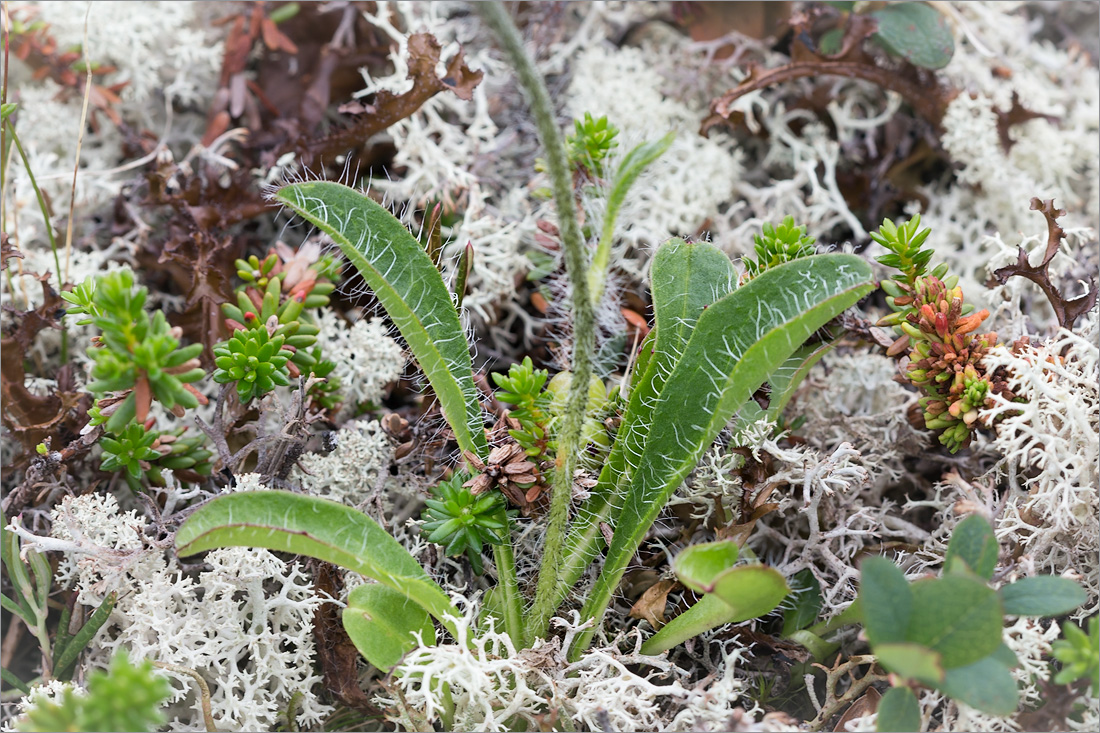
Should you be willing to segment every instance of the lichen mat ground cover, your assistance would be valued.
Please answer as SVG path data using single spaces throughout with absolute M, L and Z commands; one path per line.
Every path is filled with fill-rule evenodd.
M 0 156 L 3 600 L 0 725 L 4 730 L 341 731 L 1085 731 L 1100 728 L 1100 329 L 1095 301 L 1100 245 L 1100 8 L 1095 2 L 716 2 L 375 2 L 4 2 Z

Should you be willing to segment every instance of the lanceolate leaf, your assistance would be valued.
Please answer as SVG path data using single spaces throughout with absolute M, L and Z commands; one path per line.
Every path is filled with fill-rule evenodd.
M 401 222 L 367 196 L 341 184 L 323 181 L 291 184 L 280 189 L 273 197 L 330 236 L 359 271 L 398 328 L 428 379 L 460 447 L 484 458 L 487 453 L 483 419 L 473 378 L 468 344 L 450 294 L 432 260 Z
M 642 346 L 636 366 L 636 375 L 615 443 L 589 499 L 580 509 L 577 519 L 568 538 L 557 602 L 561 602 L 604 543 L 598 527 L 601 522 L 613 523 L 622 503 L 622 492 L 640 459 L 643 445 L 649 430 L 657 397 L 681 354 L 699 317 L 708 306 L 733 291 L 736 285 L 736 273 L 729 257 L 712 245 L 705 243 L 689 243 L 674 238 L 659 248 L 650 267 L 656 326 Z
M 607 270 L 610 263 L 610 254 L 616 220 L 619 212 L 628 192 L 643 171 L 670 147 L 675 138 L 675 132 L 669 132 L 659 140 L 643 143 L 631 150 L 623 160 L 618 169 L 609 192 L 601 235 L 591 266 L 589 277 L 593 302 L 597 304 L 602 296 Z
M 259 547 L 317 558 L 359 573 L 403 594 L 450 628 L 451 624 L 443 619 L 445 615 L 458 617 L 459 613 L 448 597 L 401 544 L 364 513 L 330 500 L 282 491 L 253 491 L 220 497 L 202 506 L 187 519 L 176 534 L 177 553 L 182 557 L 213 548 L 236 546 Z
M 764 272 L 746 285 L 711 305 L 700 317 L 678 363 L 666 383 L 655 406 L 645 448 L 631 482 L 605 566 L 581 615 L 601 619 L 609 600 L 634 552 L 673 491 L 680 485 L 721 430 L 757 389 L 811 334 L 873 288 L 870 268 L 860 257 L 832 253 L 796 260 Z M 574 655 L 591 637 L 589 631 L 573 651 Z

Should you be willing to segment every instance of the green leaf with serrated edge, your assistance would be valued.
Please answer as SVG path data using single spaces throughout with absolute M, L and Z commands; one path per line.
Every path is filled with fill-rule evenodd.
M 888 51 L 905 59 L 916 66 L 933 70 L 942 68 L 950 62 L 954 52 L 954 36 L 946 16 L 925 2 L 899 2 L 890 4 L 870 14 L 878 21 L 878 29 L 872 38 Z
M 603 545 L 600 522 L 613 523 L 622 505 L 622 491 L 636 467 L 651 424 L 654 404 L 704 309 L 736 288 L 736 271 L 729 257 L 712 245 L 705 243 L 688 243 L 674 238 L 658 249 L 651 266 L 651 290 L 654 306 L 655 326 L 643 342 L 636 365 L 630 393 L 614 445 L 587 500 L 580 508 L 566 541 L 560 581 L 554 603 L 560 604 Z
M 907 640 L 924 645 L 940 653 L 944 670 L 965 666 L 993 653 L 1002 641 L 1003 613 L 1001 604 L 996 592 L 975 576 L 953 574 L 937 579 L 919 580 L 912 584 L 912 612 L 907 633 Z
M 791 593 L 788 603 L 789 607 L 784 610 L 783 623 L 781 635 L 786 637 L 813 624 L 821 610 L 823 601 L 821 592 L 820 583 L 809 568 L 805 568 L 790 578 Z
M 756 390 L 812 333 L 873 289 L 870 267 L 857 255 L 829 254 L 807 257 L 772 268 L 710 306 L 701 314 L 690 338 L 656 402 L 645 447 L 630 484 L 605 565 L 582 612 L 582 617 L 600 620 L 632 556 L 670 496 L 678 488 L 719 433 Z M 594 633 L 591 628 L 583 633 L 571 654 L 578 655 Z
M 935 686 L 943 681 L 945 672 L 942 666 L 942 658 L 940 654 L 922 645 L 909 642 L 894 642 L 874 645 L 871 650 L 886 669 L 905 678 L 917 680 L 926 685 Z
M 388 673 L 403 656 L 417 646 L 417 632 L 425 646 L 434 646 L 436 639 L 435 628 L 428 613 L 420 606 L 410 601 L 404 593 L 382 585 L 372 583 L 354 587 L 348 596 L 348 604 L 342 611 L 343 625 L 355 647 L 373 666 Z
M 901 570 L 891 561 L 882 557 L 871 557 L 864 560 L 861 565 L 859 597 L 863 621 L 867 636 L 872 645 L 906 641 L 910 616 L 912 612 L 912 589 Z
M 991 654 L 967 666 L 947 669 L 943 683 L 937 688 L 955 700 L 992 715 L 1009 715 L 1016 711 L 1018 704 L 1018 693 L 1016 683 L 1009 669 Z
M 628 192 L 642 172 L 670 147 L 676 136 L 676 132 L 670 132 L 660 139 L 640 144 L 631 150 L 623 159 L 612 182 L 607 202 L 600 239 L 589 270 L 590 289 L 593 303 L 598 303 L 602 296 L 607 270 L 610 263 L 610 257 L 615 225 L 619 212 Z
M 920 730 L 921 722 L 921 717 L 919 704 L 913 691 L 907 687 L 892 687 L 884 694 L 879 702 L 876 719 L 876 731 L 883 733 L 913 733 Z
M 957 568 L 960 561 L 974 573 L 985 580 L 991 579 L 998 560 L 999 547 L 991 525 L 981 516 L 973 514 L 960 522 L 954 530 L 948 545 L 944 566 L 945 573 L 950 573 Z
M 362 275 L 404 338 L 428 380 L 461 449 L 486 457 L 488 448 L 484 435 L 484 423 L 476 387 L 473 381 L 469 348 L 461 322 L 442 277 L 421 245 L 397 219 L 367 196 L 344 185 L 332 182 L 316 181 L 291 184 L 280 189 L 273 197 L 330 236 Z
M 1042 575 L 1033 577 L 1024 578 L 1001 588 L 999 592 L 1005 613 L 1020 616 L 1056 616 L 1068 613 L 1086 602 L 1087 598 L 1085 590 L 1076 582 L 1067 578 L 1048 575 Z
M 335 501 L 283 491 L 253 491 L 219 497 L 202 506 L 187 519 L 177 532 L 175 540 L 178 555 L 182 557 L 213 548 L 237 546 L 259 547 L 317 558 L 372 578 L 416 602 L 453 632 L 453 625 L 443 616 L 461 616 L 446 594 L 426 573 L 417 561 L 398 541 L 364 513 Z
M 748 565 L 730 569 L 719 576 L 715 593 L 706 594 L 688 610 L 673 619 L 642 645 L 642 654 L 656 654 L 671 648 L 688 639 L 721 625 L 743 621 L 761 616 L 773 610 L 782 600 L 788 592 L 787 584 L 781 574 L 773 568 L 761 565 Z

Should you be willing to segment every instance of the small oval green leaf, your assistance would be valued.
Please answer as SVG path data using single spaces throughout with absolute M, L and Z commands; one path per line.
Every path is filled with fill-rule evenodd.
M 958 570 L 958 563 L 963 562 L 973 573 L 986 580 L 991 579 L 998 560 L 999 548 L 993 529 L 987 520 L 974 513 L 960 522 L 953 532 L 947 548 L 944 569 L 947 574 Z
M 883 557 L 871 557 L 864 560 L 861 566 L 861 577 L 859 595 L 860 608 L 867 636 L 873 647 L 881 644 L 905 641 L 913 608 L 912 589 L 901 570 L 891 561 Z
M 888 51 L 905 59 L 916 66 L 933 70 L 942 68 L 950 62 L 954 52 L 954 37 L 947 19 L 941 12 L 924 2 L 895 2 L 870 14 L 878 21 L 878 32 L 872 37 Z
M 682 582 L 691 589 L 703 592 L 711 592 L 714 588 L 714 582 L 722 574 L 731 569 L 738 557 L 739 553 L 737 543 L 730 541 L 719 541 L 693 545 L 685 549 L 677 555 L 674 561 L 674 570 Z
M 354 587 L 348 596 L 348 604 L 342 611 L 343 625 L 351 640 L 358 650 L 372 665 L 385 672 L 390 671 L 404 655 L 417 646 L 417 634 L 425 646 L 434 646 L 436 639 L 435 628 L 428 613 L 419 605 L 410 601 L 404 593 L 376 583 L 370 583 Z
M 966 666 L 993 653 L 1002 642 L 1003 612 L 997 593 L 982 581 L 970 576 L 949 575 L 938 579 L 920 580 L 912 585 L 912 608 L 907 635 L 908 640 L 928 647 L 940 653 L 944 670 Z
M 921 724 L 920 708 L 916 697 L 912 690 L 907 687 L 892 687 L 883 696 L 879 703 L 876 720 L 876 730 L 882 733 L 913 733 L 920 730 Z
M 873 650 L 880 663 L 888 670 L 905 678 L 917 680 L 929 686 L 935 686 L 942 683 L 945 675 L 940 654 L 922 645 L 902 642 L 876 645 Z
M 1002 587 L 999 592 L 1004 608 L 1005 613 L 1022 616 L 1056 616 L 1068 613 L 1087 601 L 1086 591 L 1076 582 L 1067 578 L 1047 575 L 1023 578 L 1023 579 Z
M 969 665 L 947 670 L 943 684 L 939 686 L 940 690 L 955 700 L 992 715 L 1010 715 L 1016 711 L 1019 699 L 1016 683 L 1007 667 L 991 655 Z

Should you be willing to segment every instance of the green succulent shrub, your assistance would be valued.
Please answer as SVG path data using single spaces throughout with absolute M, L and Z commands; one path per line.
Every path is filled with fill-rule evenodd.
M 153 665 L 148 660 L 134 666 L 123 651 L 113 657 L 108 671 L 94 671 L 88 675 L 86 691 L 81 692 L 70 686 L 65 689 L 59 702 L 51 702 L 41 698 L 16 720 L 16 730 L 31 733 L 55 731 L 149 731 L 158 729 L 165 721 L 161 708 L 171 693 L 171 686 L 165 677 L 153 673 Z
M 72 304 L 68 314 L 85 316 L 76 324 L 96 326 L 100 333 L 95 339 L 96 347 L 89 352 L 93 365 L 88 390 L 100 398 L 109 393 L 126 393 L 125 398 L 112 409 L 105 426 L 108 431 L 117 434 L 134 418 L 144 423 L 153 398 L 179 415 L 183 409 L 199 406 L 199 395 L 187 385 L 206 377 L 197 360 L 203 346 L 197 343 L 181 348 L 177 330 L 170 327 L 162 311 L 149 315 L 145 308 L 148 291 L 145 287 L 134 288 L 133 274 L 127 269 L 91 278 L 69 292 L 62 293 L 62 298 Z
M 237 330 L 228 341 L 218 344 L 214 349 L 216 370 L 212 376 L 217 383 L 235 383 L 238 396 L 243 404 L 255 398 L 261 397 L 271 391 L 277 386 L 287 386 L 291 384 L 287 364 L 294 354 L 284 347 L 286 336 L 280 333 L 270 334 L 266 325 L 258 324 L 249 329 Z
M 501 545 L 510 541 L 509 518 L 504 498 L 499 492 L 491 491 L 476 495 L 462 484 L 469 478 L 467 474 L 455 473 L 450 479 L 439 483 L 431 489 L 432 498 L 425 500 L 426 509 L 421 518 L 426 521 L 420 528 L 429 541 L 443 545 L 446 553 L 451 556 L 466 554 L 476 574 L 482 572 L 481 554 L 485 545 Z
M 1088 619 L 1088 632 L 1070 623 L 1063 624 L 1061 628 L 1064 637 L 1053 642 L 1052 647 L 1052 656 L 1062 665 L 1052 680 L 1057 684 L 1068 684 L 1080 679 L 1088 679 L 1091 693 L 1095 697 L 1100 691 L 1100 617 L 1093 616 Z

